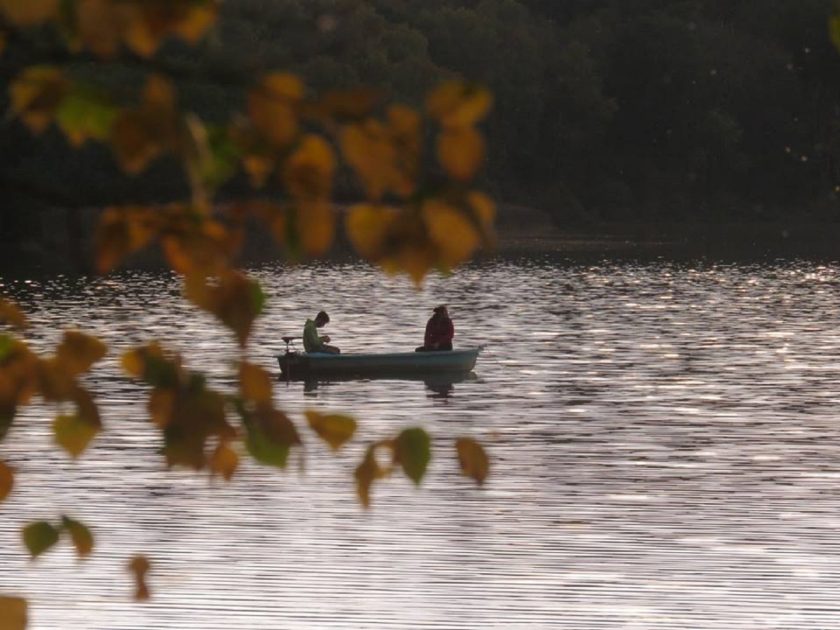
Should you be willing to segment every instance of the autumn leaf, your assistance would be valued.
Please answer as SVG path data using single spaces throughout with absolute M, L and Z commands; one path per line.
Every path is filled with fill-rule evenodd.
M 437 150 L 440 163 L 448 174 L 454 179 L 461 181 L 468 181 L 473 178 L 481 166 L 484 156 L 484 140 L 480 133 L 471 127 L 457 127 L 451 129 L 447 129 L 439 135 Z
M 248 96 L 248 112 L 251 121 L 269 143 L 279 147 L 285 147 L 294 140 L 298 132 L 298 107 L 304 93 L 303 83 L 296 76 L 286 73 L 275 73 L 264 76 L 258 86 L 251 90 Z
M 144 170 L 149 163 L 163 153 L 177 149 L 180 137 L 175 88 L 169 80 L 159 75 L 151 75 L 147 80 L 144 88 L 140 105 L 136 108 L 125 110 L 117 116 L 111 127 L 110 142 L 118 161 L 125 172 L 132 174 L 137 174 Z
M 239 463 L 239 457 L 234 449 L 227 443 L 223 441 L 219 443 L 210 458 L 209 465 L 211 472 L 221 474 L 228 482 L 237 470 Z
M 390 188 L 396 177 L 395 163 L 397 158 L 395 148 L 388 137 L 387 130 L 378 120 L 368 120 L 363 123 L 345 126 L 340 135 L 341 150 L 347 163 L 355 170 L 365 189 L 368 198 L 373 201 L 379 201 Z
M 265 298 L 259 284 L 237 271 L 222 274 L 214 284 L 209 284 L 206 278 L 192 276 L 187 278 L 185 284 L 185 295 L 193 304 L 217 317 L 226 327 L 233 331 L 240 345 L 244 348 L 250 335 L 254 321 L 263 309 Z
M 467 194 L 467 201 L 479 226 L 481 227 L 485 240 L 492 240 L 493 236 L 493 226 L 496 214 L 496 206 L 492 199 L 486 194 L 476 191 L 472 191 Z
M 13 469 L 2 461 L 0 461 L 0 503 L 2 503 L 10 493 L 14 486 L 14 473 Z
M 95 423 L 90 422 L 77 415 L 59 415 L 52 425 L 55 442 L 75 459 L 79 457 L 86 449 L 91 441 L 100 432 L 100 427 Z
M 227 421 L 225 411 L 225 398 L 220 394 L 205 387 L 203 375 L 191 374 L 188 383 L 175 392 L 171 416 L 163 429 L 164 443 L 163 452 L 168 467 L 182 466 L 196 470 L 202 470 L 207 462 L 206 445 L 209 438 L 216 437 L 222 440 L 234 439 L 236 431 Z
M 25 599 L 0 595 L 0 630 L 25 630 L 28 624 L 28 618 L 27 603 Z
M 59 536 L 59 531 L 47 522 L 43 521 L 39 521 L 31 524 L 25 527 L 22 532 L 23 541 L 33 559 L 36 558 L 49 549 L 58 542 Z
M 331 194 L 333 176 L 336 168 L 336 160 L 334 152 L 329 143 L 321 137 L 314 134 L 308 134 L 303 138 L 287 160 L 284 166 L 283 179 L 290 195 L 299 200 L 321 200 L 327 198 Z
M 267 406 L 262 406 L 252 413 L 246 413 L 242 416 L 247 430 L 246 445 L 249 452 L 255 460 L 261 463 L 280 468 L 285 468 L 291 446 L 301 445 L 301 440 L 293 423 L 283 412 Z
M 92 552 L 94 545 L 94 539 L 92 534 L 88 528 L 82 523 L 66 516 L 62 516 L 62 527 L 64 531 L 68 532 L 79 557 L 83 558 L 87 556 Z
M 271 376 L 266 370 L 259 366 L 243 361 L 240 365 L 239 373 L 240 393 L 243 399 L 259 404 L 271 404 L 272 398 L 272 387 Z
M 160 218 L 154 209 L 139 207 L 113 207 L 105 210 L 100 217 L 95 238 L 96 267 L 98 272 L 104 274 L 118 266 L 125 258 L 149 245 L 160 229 L 161 225 Z
M 320 256 L 326 253 L 332 245 L 335 234 L 335 211 L 333 206 L 330 202 L 321 200 L 305 201 L 297 203 L 294 208 L 295 224 L 299 231 L 299 241 L 304 253 L 310 256 Z
M 337 450 L 344 444 L 351 439 L 356 430 L 357 424 L 353 418 L 345 415 L 335 414 L 322 414 L 316 411 L 308 410 L 305 414 L 310 427 L 325 441 L 330 445 L 333 450 Z
M 133 575 L 135 582 L 135 592 L 134 599 L 137 601 L 144 601 L 149 599 L 150 595 L 146 582 L 146 576 L 151 567 L 149 560 L 145 556 L 137 555 L 131 559 L 128 565 L 128 569 Z
M 349 208 L 345 220 L 345 228 L 348 236 L 353 246 L 358 253 L 367 259 L 375 261 L 384 255 L 391 227 L 397 219 L 399 211 L 395 208 L 370 204 L 359 204 Z
M 22 121 L 33 133 L 40 134 L 50 125 L 70 86 L 59 69 L 51 66 L 32 66 L 27 68 L 13 80 L 10 86 L 11 112 L 19 117 Z
M 427 226 L 430 237 L 439 249 L 441 262 L 449 269 L 467 260 L 473 254 L 480 244 L 480 237 L 470 220 L 456 208 L 442 201 L 433 199 L 426 202 L 423 206 L 423 219 Z
M 460 438 L 456 440 L 456 449 L 462 474 L 475 480 L 479 485 L 483 484 L 489 472 L 489 459 L 484 449 L 478 442 L 471 438 Z
M 28 322 L 25 315 L 16 304 L 6 299 L 0 298 L 0 323 L 6 323 L 15 328 L 21 330 L 28 328 Z
M 405 473 L 415 484 L 419 484 L 423 477 L 427 466 L 431 458 L 430 441 L 429 435 L 422 428 L 413 428 L 402 431 L 395 441 L 394 456 L 394 465 L 401 465 Z
M 468 127 L 477 123 L 486 116 L 492 105 L 492 97 L 489 91 L 485 88 L 458 81 L 448 81 L 441 84 L 431 91 L 427 97 L 426 104 L 427 112 L 444 127 Z
M 22 27 L 27 27 L 32 26 L 57 18 L 59 13 L 60 4 L 60 0 L 0 0 L 0 11 L 12 24 Z
M 63 338 L 56 352 L 56 358 L 62 369 L 68 374 L 75 376 L 89 370 L 91 366 L 105 356 L 107 352 L 107 346 L 97 338 L 77 331 L 70 330 L 64 332 Z
M 370 498 L 370 490 L 374 481 L 385 477 L 390 473 L 390 469 L 381 467 L 376 457 L 376 451 L 381 447 L 386 447 L 393 448 L 392 442 L 378 442 L 370 446 L 366 452 L 364 459 L 355 470 L 354 475 L 356 483 L 357 493 L 364 508 L 369 508 L 371 503 Z

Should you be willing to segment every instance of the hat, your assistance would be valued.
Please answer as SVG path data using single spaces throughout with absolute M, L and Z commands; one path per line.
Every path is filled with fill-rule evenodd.
M 436 312 L 446 311 L 448 306 L 444 304 L 436 306 L 433 310 L 433 312 L 438 313 Z

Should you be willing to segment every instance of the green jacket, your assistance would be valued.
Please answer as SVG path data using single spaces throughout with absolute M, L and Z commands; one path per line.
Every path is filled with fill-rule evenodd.
M 324 344 L 321 340 L 315 322 L 311 319 L 307 319 L 304 326 L 303 335 L 303 344 L 306 352 L 318 352 Z

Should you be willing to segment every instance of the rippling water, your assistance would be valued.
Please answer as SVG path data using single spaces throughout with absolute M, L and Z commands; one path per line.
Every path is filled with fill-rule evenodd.
M 0 593 L 27 596 L 36 629 L 473 628 L 771 629 L 832 628 L 840 626 L 840 418 L 840 267 L 801 263 L 760 265 L 578 264 L 533 259 L 476 265 L 445 279 L 433 278 L 422 291 L 358 265 L 256 269 L 271 298 L 250 350 L 254 360 L 275 371 L 280 335 L 299 333 L 304 319 L 324 307 L 333 317 L 326 331 L 345 352 L 418 346 L 431 305 L 447 301 L 456 324 L 456 345 L 486 345 L 472 379 L 452 384 L 375 380 L 318 384 L 278 383 L 276 401 L 298 419 L 307 407 L 358 415 L 361 434 L 336 457 L 308 435 L 306 452 L 284 474 L 246 462 L 231 484 L 161 467 L 158 436 L 146 420 L 142 389 L 118 376 L 118 352 L 153 335 L 187 354 L 190 367 L 207 371 L 218 387 L 232 388 L 229 366 L 237 350 L 219 326 L 183 303 L 177 281 L 168 275 L 132 274 L 97 280 L 6 281 L 0 292 L 20 298 L 34 322 L 33 345 L 46 349 L 71 325 L 104 335 L 114 350 L 88 380 L 104 410 L 106 430 L 77 464 L 50 444 L 51 408 L 27 408 L 0 451 L 18 470 L 18 488 L 0 508 Z M 434 434 L 434 460 L 420 490 L 398 476 L 376 486 L 371 511 L 359 509 L 351 476 L 367 442 L 419 424 Z M 21 523 L 65 513 L 94 526 L 98 549 L 82 563 L 63 544 L 29 563 L 18 540 Z M 479 438 L 492 454 L 492 475 L 483 489 L 458 475 L 451 442 L 460 435 Z M 133 604 L 125 561 L 141 552 L 153 560 L 150 603 Z

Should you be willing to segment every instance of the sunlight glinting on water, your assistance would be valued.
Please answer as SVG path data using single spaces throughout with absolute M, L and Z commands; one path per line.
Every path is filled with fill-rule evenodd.
M 0 508 L 0 593 L 29 597 L 33 628 L 137 629 L 396 628 L 736 629 L 831 628 L 840 620 L 836 595 L 840 582 L 840 389 L 840 268 L 799 262 L 764 265 L 580 264 L 544 259 L 489 262 L 468 267 L 449 278 L 433 277 L 421 291 L 362 265 L 320 265 L 255 269 L 270 299 L 250 349 L 252 359 L 275 372 L 280 335 L 300 333 L 304 319 L 324 307 L 333 317 L 326 331 L 345 352 L 410 349 L 419 344 L 432 306 L 446 301 L 455 321 L 457 346 L 485 345 L 472 378 L 450 384 L 418 381 L 368 380 L 321 383 L 315 387 L 277 381 L 275 399 L 303 428 L 302 411 L 308 408 L 355 414 L 361 427 L 353 443 L 334 456 L 308 432 L 304 449 L 283 473 L 246 462 L 231 484 L 162 467 L 159 439 L 146 417 L 143 389 L 119 375 L 120 352 L 152 336 L 185 353 L 190 367 L 208 372 L 214 385 L 231 391 L 235 343 L 212 319 L 189 308 L 172 276 L 130 272 L 105 279 L 4 281 L 0 291 L 21 301 L 33 323 L 32 345 L 44 351 L 57 341 L 63 328 L 76 327 L 103 335 L 113 350 L 87 381 L 103 410 L 106 429 L 80 461 L 73 462 L 51 445 L 50 424 L 56 410 L 40 405 L 23 410 L 0 453 L 18 472 L 18 488 Z M 399 475 L 376 484 L 371 512 L 360 509 L 351 476 L 367 444 L 409 426 L 423 426 L 433 435 L 434 459 L 420 489 Z M 18 531 L 24 523 L 65 513 L 93 527 L 98 545 L 91 559 L 78 563 L 64 542 L 36 562 L 27 560 Z M 492 475 L 483 489 L 459 476 L 452 441 L 461 435 L 481 439 L 492 456 Z M 150 556 L 152 601 L 134 604 L 126 561 L 137 552 Z

